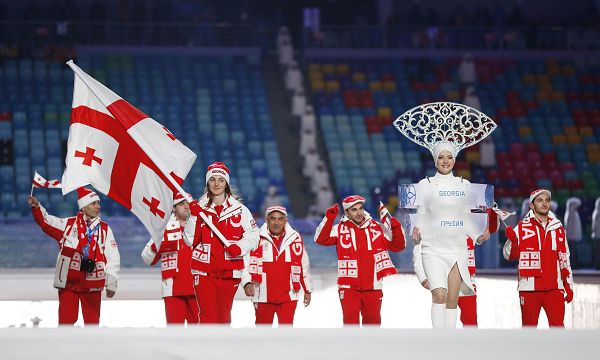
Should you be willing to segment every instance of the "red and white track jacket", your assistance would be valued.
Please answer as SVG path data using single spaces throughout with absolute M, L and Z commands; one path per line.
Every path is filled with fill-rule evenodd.
M 382 278 L 398 273 L 390 258 L 388 250 L 396 252 L 404 250 L 406 244 L 402 227 L 396 219 L 392 217 L 392 232 L 391 237 L 386 236 L 380 223 L 372 219 L 369 214 L 365 211 L 365 220 L 359 226 L 344 216 L 339 223 L 334 226 L 333 221 L 325 217 L 316 229 L 315 240 L 319 245 L 330 246 L 336 245 L 338 260 L 338 287 L 343 288 L 350 288 L 360 290 L 377 290 L 382 288 Z
M 193 277 L 191 271 L 191 261 L 192 251 L 191 247 L 186 244 L 183 238 L 184 228 L 180 224 L 175 214 L 172 214 L 167 224 L 159 250 L 152 239 L 150 239 L 141 254 L 143 261 L 148 265 L 155 265 L 159 260 L 161 264 L 162 286 L 162 297 L 195 295 L 194 288 Z
M 185 227 L 185 243 L 193 247 L 191 266 L 193 274 L 208 275 L 223 278 L 241 278 L 245 265 L 243 255 L 256 248 L 259 240 L 259 230 L 251 213 L 245 206 L 233 197 L 228 196 L 219 215 L 214 204 L 208 205 L 208 199 L 205 194 L 198 202 L 207 216 L 225 237 L 239 246 L 242 252 L 240 257 L 234 258 L 229 257 L 222 242 L 202 220 L 195 216 L 190 216 Z
M 265 222 L 260 229 L 260 238 L 258 247 L 247 255 L 247 264 L 242 279 L 242 284 L 254 283 L 255 295 L 251 301 L 258 303 L 281 303 L 298 300 L 300 287 L 306 292 L 312 292 L 312 282 L 309 259 L 301 235 L 288 224 L 286 224 L 280 247 L 277 248 Z
M 551 211 L 546 228 L 537 220 L 532 209 L 515 228 L 517 238 L 516 244 L 507 239 L 503 249 L 503 254 L 506 260 L 518 260 L 518 276 L 519 280 L 518 291 L 536 291 L 560 289 L 564 289 L 564 282 L 566 282 L 573 288 L 572 271 L 570 265 L 570 254 L 565 232 L 561 223 Z
M 92 272 L 86 272 L 80 271 L 81 262 L 83 258 L 83 245 L 88 242 L 86 232 L 77 229 L 85 229 L 82 212 L 76 216 L 67 218 L 59 218 L 48 214 L 41 204 L 39 208 L 32 208 L 32 213 L 36 222 L 46 234 L 55 239 L 60 247 L 60 251 L 58 255 L 54 280 L 54 288 L 66 288 L 76 291 L 101 291 L 105 286 L 108 290 L 116 291 L 118 282 L 120 266 L 120 257 L 116 241 L 110 227 L 98 217 L 92 220 L 89 228 L 94 230 L 92 237 L 89 242 L 90 246 L 90 257 L 96 261 L 96 269 Z

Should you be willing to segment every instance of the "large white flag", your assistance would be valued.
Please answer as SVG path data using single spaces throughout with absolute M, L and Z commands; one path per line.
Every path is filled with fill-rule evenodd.
M 149 231 L 153 239 L 159 244 L 173 205 L 173 194 L 177 192 L 195 161 L 196 155 L 182 143 L 166 128 L 124 100 L 105 86 L 90 76 L 71 61 L 67 63 L 73 70 L 75 75 L 71 122 L 67 146 L 66 167 L 62 179 L 62 192 L 66 194 L 82 186 L 90 184 L 97 190 L 121 204 L 135 214 Z

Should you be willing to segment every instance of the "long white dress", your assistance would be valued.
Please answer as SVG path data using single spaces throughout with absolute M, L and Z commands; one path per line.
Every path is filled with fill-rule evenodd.
M 474 234 L 445 232 L 424 225 L 429 219 L 420 219 L 418 225 L 423 238 L 421 243 L 423 267 L 431 290 L 438 288 L 448 288 L 447 280 L 449 272 L 456 263 L 462 279 L 461 291 L 462 295 L 474 295 L 474 289 L 468 269 L 468 250 L 466 244 L 466 236 L 475 236 Z M 455 176 L 451 173 L 446 176 L 436 172 L 435 176 L 421 180 L 419 184 L 426 184 L 431 192 L 441 193 L 448 188 L 455 189 L 468 188 L 469 181 Z M 428 211 L 425 205 L 417 207 L 417 215 L 422 218 L 427 217 Z M 437 203 L 431 205 L 443 208 L 447 204 Z M 447 210 L 454 211 L 449 205 Z M 461 210 L 454 210 L 460 213 Z

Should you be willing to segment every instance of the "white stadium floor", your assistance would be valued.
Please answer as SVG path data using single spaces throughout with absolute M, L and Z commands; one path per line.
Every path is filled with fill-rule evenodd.
M 52 287 L 53 269 L 0 270 L 0 272 L 0 328 L 19 326 L 31 327 L 33 317 L 41 319 L 39 327 L 57 327 L 57 292 Z M 165 327 L 164 308 L 160 295 L 159 272 L 155 269 L 123 269 L 117 296 L 113 299 L 103 301 L 102 307 L 101 326 L 112 327 Z M 392 328 L 425 329 L 430 327 L 430 294 L 419 285 L 413 274 L 402 274 L 385 279 L 382 312 L 382 328 Z M 515 278 L 506 276 L 479 275 L 477 279 L 478 295 L 478 313 L 479 327 L 483 329 L 509 329 L 520 328 L 520 313 Z M 341 328 L 342 318 L 335 282 L 336 272 L 330 269 L 318 269 L 313 271 L 315 291 L 312 296 L 312 303 L 307 309 L 299 304 L 295 318 L 295 328 Z M 600 282 L 598 278 L 583 278 L 576 285 L 574 302 L 566 308 L 566 328 L 583 329 L 600 329 Z M 254 328 L 254 317 L 252 303 L 239 291 L 233 306 L 232 328 Z M 547 328 L 547 320 L 542 312 L 540 319 L 540 328 Z
M 566 325 L 569 330 L 491 330 L 496 329 L 518 329 L 520 322 L 515 279 L 501 276 L 479 276 L 477 282 L 479 292 L 478 307 L 480 329 L 445 330 L 429 330 L 430 295 L 418 284 L 414 274 L 404 274 L 388 278 L 384 284 L 383 321 L 382 328 L 341 328 L 341 315 L 335 283 L 335 270 L 315 270 L 315 288 L 312 304 L 307 308 L 298 307 L 294 329 L 254 328 L 253 307 L 239 292 L 233 308 L 233 329 L 226 327 L 165 327 L 163 304 L 160 298 L 159 273 L 153 269 L 123 269 L 117 298 L 103 302 L 101 328 L 57 328 L 57 310 L 56 291 L 51 286 L 53 273 L 51 269 L 0 270 L 0 359 L 22 358 L 27 359 L 42 358 L 46 360 L 70 358 L 99 359 L 115 358 L 138 359 L 213 359 L 217 358 L 304 359 L 367 359 L 390 358 L 415 359 L 545 359 L 597 359 L 600 334 L 600 286 L 598 277 L 588 278 L 576 285 L 574 303 L 567 306 Z M 31 319 L 36 317 L 41 320 L 38 329 L 32 328 Z M 540 328 L 547 328 L 547 321 L 543 314 L 540 318 Z

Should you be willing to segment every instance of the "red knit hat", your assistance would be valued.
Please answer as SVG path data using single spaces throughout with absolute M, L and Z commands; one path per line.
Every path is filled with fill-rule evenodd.
M 220 162 L 214 162 L 214 163 L 208 166 L 208 169 L 206 175 L 206 182 L 207 184 L 211 176 L 220 176 L 224 178 L 229 185 L 229 174 L 230 170 L 226 167 L 224 163 Z
M 549 190 L 545 189 L 538 189 L 531 192 L 529 199 L 530 199 L 530 203 L 533 203 L 536 197 L 543 193 L 546 193 L 550 199 L 551 197 L 551 193 Z
M 358 203 L 360 203 L 364 204 L 365 202 L 365 198 L 359 195 L 352 195 L 343 199 L 342 206 L 343 204 L 343 209 L 346 210 Z
M 174 201 L 173 204 L 174 206 L 182 202 L 187 200 L 185 196 L 181 193 L 178 192 L 174 197 Z M 191 195 L 188 193 L 186 193 L 187 196 L 191 198 Z
M 78 206 L 80 210 L 82 209 L 86 206 L 96 201 L 100 200 L 97 194 L 93 191 L 89 189 L 84 187 L 81 187 L 77 189 L 78 198 L 77 203 L 78 201 Z

